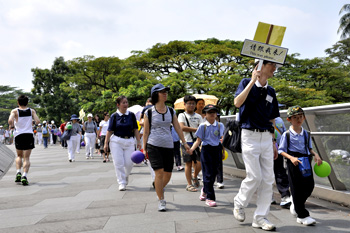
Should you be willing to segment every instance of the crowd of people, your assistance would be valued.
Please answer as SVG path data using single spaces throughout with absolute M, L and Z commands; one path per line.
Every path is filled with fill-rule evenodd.
M 147 101 L 139 120 L 134 113 L 128 110 L 129 104 L 126 96 L 119 96 L 116 101 L 116 110 L 111 116 L 105 111 L 103 121 L 89 113 L 86 122 L 79 123 L 79 117 L 74 114 L 57 128 L 52 120 L 49 125 L 45 120 L 41 123 L 34 110 L 27 107 L 28 99 L 25 95 L 18 98 L 18 108 L 12 110 L 9 120 L 9 126 L 15 128 L 14 134 L 17 153 L 16 166 L 17 172 L 15 181 L 28 186 L 29 157 L 36 140 L 39 145 L 43 142 L 45 149 L 49 142 L 55 144 L 57 137 L 62 136 L 61 146 L 68 149 L 68 161 L 73 162 L 83 139 L 85 143 L 85 154 L 87 159 L 93 158 L 94 153 L 100 153 L 104 163 L 108 162 L 111 154 L 120 191 L 126 191 L 133 165 L 131 158 L 132 153 L 137 150 L 143 151 L 146 164 L 150 167 L 152 182 L 158 201 L 158 211 L 167 211 L 164 192 L 171 178 L 175 163 L 177 171 L 184 171 L 184 189 L 190 192 L 199 192 L 199 200 L 209 207 L 217 206 L 214 186 L 215 180 L 219 188 L 223 188 L 222 162 L 224 149 L 221 143 L 225 127 L 220 121 L 220 108 L 212 104 L 205 104 L 205 100 L 190 95 L 184 96 L 184 111 L 177 116 L 176 111 L 166 103 L 170 88 L 158 83 L 151 90 L 151 96 Z M 233 212 L 234 218 L 241 222 L 245 221 L 245 209 L 251 201 L 253 194 L 257 193 L 256 208 L 253 217 L 252 227 L 269 231 L 277 228 L 267 218 L 272 201 L 272 187 L 275 180 L 282 198 L 281 206 L 289 208 L 292 214 L 297 217 L 297 222 L 306 225 L 312 225 L 316 223 L 304 206 L 314 187 L 313 173 L 306 176 L 300 168 L 305 157 L 307 162 L 311 164 L 311 156 L 314 156 L 315 162 L 319 165 L 323 162 L 318 154 L 312 150 L 312 143 L 302 125 L 305 118 L 304 112 L 299 105 L 288 108 L 287 119 L 291 124 L 288 131 L 281 120 L 275 91 L 268 83 L 268 79 L 272 77 L 276 67 L 275 63 L 264 61 L 261 70 L 257 70 L 257 63 L 251 78 L 246 78 L 241 81 L 235 95 L 234 104 L 239 110 L 239 118 L 242 130 L 241 142 L 242 154 L 246 169 L 246 178 L 242 181 L 239 191 L 235 197 Z M 287 159 L 287 173 L 283 166 L 283 157 Z M 200 185 L 200 172 L 202 176 L 202 187 L 199 191 Z M 32 128 L 32 119 L 38 127 Z
M 13 135 L 14 131 L 14 128 L 9 128 L 11 127 L 5 128 L 1 125 L 0 126 L 0 143 L 4 144 L 9 145 L 13 144 L 14 134 Z

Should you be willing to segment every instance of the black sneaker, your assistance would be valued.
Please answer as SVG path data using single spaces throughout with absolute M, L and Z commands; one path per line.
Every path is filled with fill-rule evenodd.
M 16 175 L 15 183 L 16 182 L 21 182 L 21 176 L 22 178 L 21 172 L 18 172 Z
M 26 176 L 22 176 L 22 177 L 21 181 L 24 186 L 28 185 L 29 184 L 27 179 Z

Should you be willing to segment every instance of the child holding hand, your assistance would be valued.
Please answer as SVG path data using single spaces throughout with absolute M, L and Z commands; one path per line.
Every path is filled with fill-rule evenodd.
M 203 181 L 203 187 L 199 198 L 201 201 L 205 201 L 206 205 L 212 207 L 216 206 L 215 198 L 214 183 L 218 172 L 218 168 L 222 159 L 222 147 L 220 143 L 220 139 L 222 138 L 224 130 L 224 125 L 221 123 L 216 121 L 217 114 L 220 110 L 214 105 L 210 104 L 205 106 L 203 110 L 205 113 L 206 121 L 200 124 L 196 132 L 197 139 L 190 149 L 190 154 L 202 143 L 202 148 L 200 158 L 202 167 Z

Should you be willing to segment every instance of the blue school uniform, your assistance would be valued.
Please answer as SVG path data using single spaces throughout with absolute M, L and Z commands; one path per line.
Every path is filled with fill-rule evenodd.
M 220 144 L 220 139 L 223 135 L 224 130 L 224 126 L 222 123 L 215 121 L 212 125 L 207 121 L 203 122 L 205 123 L 200 124 L 195 134 L 198 137 L 202 140 L 201 161 L 203 177 L 203 192 L 207 194 L 207 199 L 215 201 L 216 200 L 214 188 L 214 183 L 218 172 L 218 168 L 220 164 L 220 160 L 222 160 L 222 147 Z
M 311 194 L 314 188 L 315 182 L 314 184 L 313 174 L 306 177 L 304 177 L 299 169 L 299 165 L 295 166 L 290 160 L 287 160 L 288 177 L 294 205 L 298 218 L 305 218 L 311 215 L 305 207 L 305 203 L 307 199 Z M 300 134 L 296 133 L 291 127 L 289 129 L 290 133 L 290 137 L 289 148 L 288 145 L 286 132 L 282 135 L 278 151 L 279 153 L 284 152 L 295 157 L 309 157 L 310 168 L 311 166 L 311 162 L 310 149 L 312 149 L 312 143 L 310 139 L 307 146 L 308 133 L 303 128 Z

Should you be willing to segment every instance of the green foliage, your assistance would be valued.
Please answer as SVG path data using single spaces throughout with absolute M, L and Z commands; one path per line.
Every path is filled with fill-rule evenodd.
M 11 110 L 17 107 L 17 99 L 19 95 L 23 94 L 28 96 L 30 100 L 28 104 L 29 107 L 35 108 L 36 107 L 31 100 L 32 100 L 32 96 L 30 93 L 26 93 L 21 90 L 17 90 L 17 89 L 13 87 L 0 85 L 0 125 L 4 125 L 4 128 L 8 127 L 8 120 Z
M 81 58 L 76 58 L 67 63 L 72 71 L 72 74 L 65 77 L 65 85 L 61 87 L 71 95 L 75 97 L 80 106 L 86 112 L 101 113 L 105 111 L 110 111 L 115 110 L 115 101 L 119 95 L 124 95 L 128 97 L 129 105 L 139 104 L 143 104 L 148 97 L 155 80 L 150 74 L 131 67 L 128 60 L 121 60 L 116 57 L 104 57 L 96 58 L 92 56 L 85 56 Z
M 64 57 L 60 57 L 55 59 L 54 63 L 51 69 L 44 69 L 36 68 L 32 69 L 33 76 L 34 78 L 32 82 L 34 86 L 32 92 L 35 97 L 33 101 L 41 107 L 37 109 L 37 113 L 41 120 L 54 120 L 58 124 L 68 118 L 71 114 L 75 113 L 79 110 L 79 106 L 76 104 L 76 100 L 70 94 L 66 92 L 60 87 L 62 83 L 64 87 L 64 77 L 71 72 L 69 68 L 63 58 Z
M 341 18 L 339 22 L 340 24 L 337 32 L 340 33 L 341 33 L 341 38 L 343 39 L 349 36 L 350 34 L 350 4 L 344 4 L 339 13 L 339 15 L 340 15 L 345 12 L 346 12 Z
M 347 102 L 350 96 L 348 91 L 350 87 L 350 81 L 348 72 L 345 66 L 335 62 L 330 58 L 297 59 L 297 54 L 293 54 L 292 56 L 288 56 L 285 66 L 281 67 L 276 74 L 275 78 L 271 79 L 271 84 L 276 90 L 279 102 L 287 106 L 291 106 L 297 103 L 303 107 L 316 106 L 337 103 Z
M 244 42 L 229 40 L 220 40 L 211 38 L 206 40 L 186 41 L 172 41 L 166 44 L 159 43 L 144 51 L 133 51 L 131 56 L 123 60 L 116 57 L 103 57 L 85 56 L 76 58 L 66 62 L 62 57 L 56 59 L 51 69 L 33 69 L 35 102 L 41 106 L 38 112 L 42 119 L 63 119 L 82 109 L 86 112 L 97 113 L 116 111 L 115 101 L 118 96 L 123 95 L 127 96 L 130 106 L 137 104 L 143 105 L 150 94 L 150 90 L 153 85 L 160 82 L 171 88 L 168 98 L 168 104 L 172 105 L 176 100 L 187 94 L 212 94 L 219 98 L 218 104 L 225 114 L 231 114 L 234 108 L 233 103 L 235 92 L 242 78 L 249 78 L 254 67 L 252 58 L 240 56 L 240 51 Z M 288 107 L 297 104 L 306 107 L 345 102 L 349 101 L 350 76 L 347 67 L 349 61 L 350 41 L 346 40 L 339 42 L 327 51 L 329 58 L 298 59 L 299 54 L 292 54 L 287 57 L 286 64 L 277 71 L 274 78 L 269 79 L 269 83 L 276 89 L 279 102 Z

